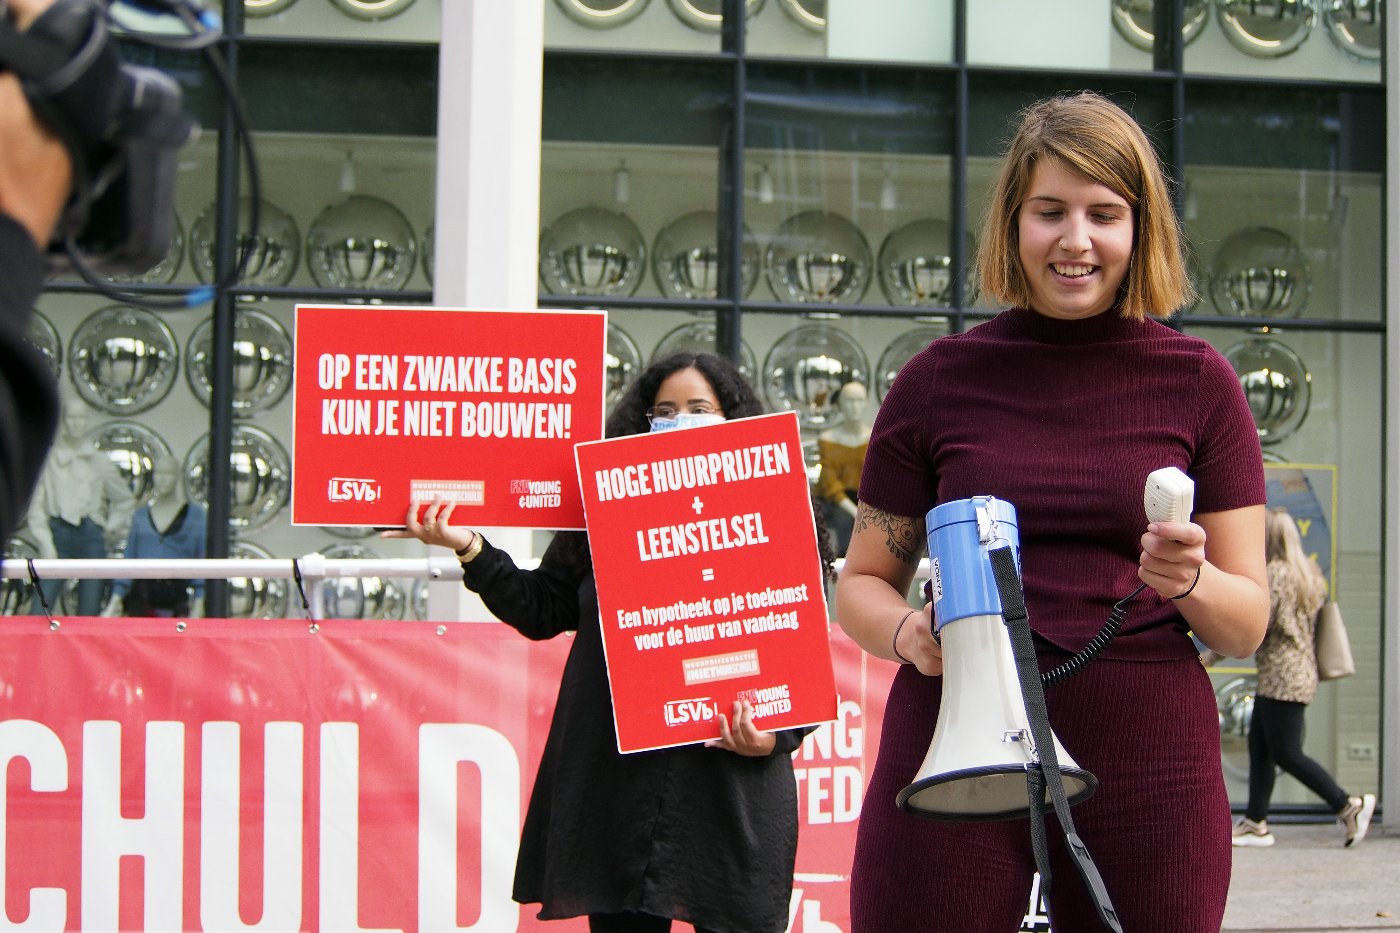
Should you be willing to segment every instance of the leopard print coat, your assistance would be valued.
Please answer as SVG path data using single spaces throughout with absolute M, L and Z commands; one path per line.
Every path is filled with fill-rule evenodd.
M 1264 639 L 1255 656 L 1258 673 L 1258 695 L 1272 699 L 1306 704 L 1313 701 L 1318 683 L 1314 644 L 1315 620 L 1323 600 L 1305 602 L 1300 581 L 1287 565 L 1278 561 L 1270 561 L 1267 567 L 1270 596 L 1270 620 Z

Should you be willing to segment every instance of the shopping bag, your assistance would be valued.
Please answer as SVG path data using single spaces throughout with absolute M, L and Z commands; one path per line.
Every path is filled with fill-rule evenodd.
M 1337 603 L 1329 599 L 1323 605 L 1317 615 L 1315 623 L 1315 654 L 1319 680 L 1324 681 L 1342 678 L 1356 673 L 1347 631 Z

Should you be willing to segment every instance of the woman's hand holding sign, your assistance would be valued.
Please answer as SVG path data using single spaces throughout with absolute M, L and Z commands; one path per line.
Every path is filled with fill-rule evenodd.
M 748 757 L 765 757 L 773 752 L 776 742 L 773 732 L 762 732 L 755 728 L 752 721 L 753 707 L 747 700 L 736 700 L 733 705 L 732 728 L 730 724 L 730 718 L 721 713 L 719 717 L 721 737 L 706 742 L 704 746 L 721 748 Z
M 418 503 L 411 504 L 406 516 L 404 530 L 392 529 L 381 532 L 382 538 L 414 538 L 426 544 L 449 548 L 462 557 L 472 549 L 479 540 L 479 534 L 472 529 L 451 525 L 450 519 L 456 503 L 442 498 L 437 498 L 424 508 L 421 521 L 418 516 Z

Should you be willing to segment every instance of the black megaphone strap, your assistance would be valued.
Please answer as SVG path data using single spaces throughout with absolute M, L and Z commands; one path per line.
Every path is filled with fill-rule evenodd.
M 1093 898 L 1100 918 L 1107 929 L 1120 933 L 1122 929 L 1104 883 L 1085 845 L 1075 830 L 1063 783 L 1050 725 L 1024 598 L 1011 547 L 988 549 L 988 555 L 1000 597 L 1003 619 L 1008 629 L 1038 765 L 1028 770 L 1028 790 L 1031 806 L 1031 832 L 1037 867 L 1041 874 L 1042 891 L 1048 894 L 1050 887 L 1049 863 L 1044 823 L 1044 790 L 1048 789 L 1058 819 L 1077 870 Z M 1038 770 L 1041 778 L 1032 777 Z

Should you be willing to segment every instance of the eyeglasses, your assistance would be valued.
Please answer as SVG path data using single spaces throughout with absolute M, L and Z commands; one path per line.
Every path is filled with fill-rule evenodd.
M 719 410 L 709 402 L 698 401 L 687 404 L 683 409 L 670 404 L 663 404 L 654 406 L 646 410 L 645 414 L 649 422 L 659 419 L 666 420 L 672 419 L 683 413 L 702 415 L 707 414 L 720 414 Z

